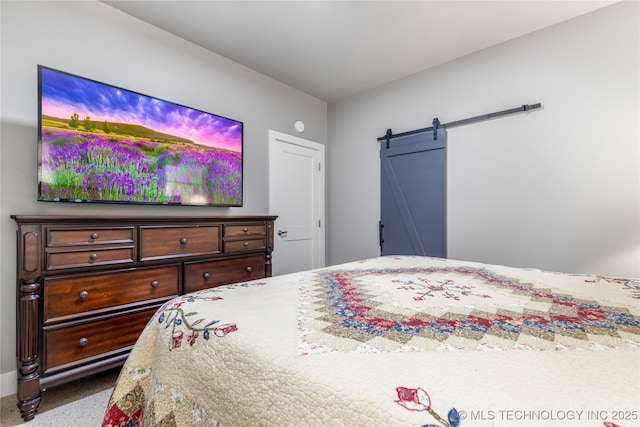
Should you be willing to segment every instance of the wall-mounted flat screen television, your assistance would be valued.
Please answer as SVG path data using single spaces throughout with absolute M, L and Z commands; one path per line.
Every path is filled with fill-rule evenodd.
M 40 65 L 38 69 L 38 143 L 39 147 L 38 172 L 38 201 L 49 201 L 218 206 L 243 206 L 243 123 L 238 121 L 184 106 Z

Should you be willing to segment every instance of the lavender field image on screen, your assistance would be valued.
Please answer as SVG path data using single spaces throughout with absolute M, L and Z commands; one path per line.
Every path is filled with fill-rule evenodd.
M 58 201 L 92 201 L 138 203 L 225 206 L 242 206 L 242 123 L 50 69 L 40 67 L 40 141 L 39 200 Z

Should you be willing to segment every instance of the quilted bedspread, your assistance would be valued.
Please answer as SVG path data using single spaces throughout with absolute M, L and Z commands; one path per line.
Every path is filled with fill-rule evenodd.
M 125 364 L 110 399 L 102 426 L 543 426 L 640 426 L 640 280 L 586 275 L 572 275 L 426 257 L 390 256 L 215 288 L 178 297 L 163 305 L 149 322 Z

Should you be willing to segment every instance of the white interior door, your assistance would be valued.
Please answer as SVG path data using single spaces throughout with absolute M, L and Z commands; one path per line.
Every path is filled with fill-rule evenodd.
M 322 267 L 325 261 L 324 221 L 324 145 L 315 142 L 269 130 L 269 171 L 270 177 L 269 190 L 270 214 L 278 216 L 275 225 L 275 243 L 273 259 L 273 276 Z

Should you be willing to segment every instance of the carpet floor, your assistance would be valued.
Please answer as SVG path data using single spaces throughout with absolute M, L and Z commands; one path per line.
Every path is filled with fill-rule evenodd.
M 5 427 L 23 426 L 30 427 L 100 427 L 111 393 L 121 368 L 117 368 L 82 379 L 48 389 L 42 392 L 42 399 L 37 414 L 33 420 L 26 422 L 22 420 L 15 395 L 6 396 L 1 399 L 0 416 L 0 426 Z

